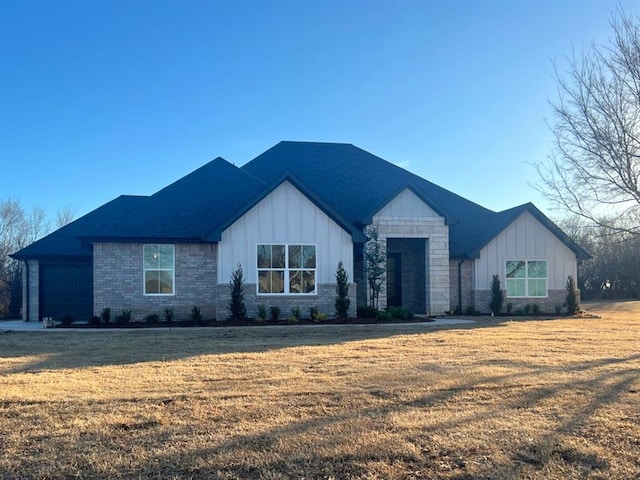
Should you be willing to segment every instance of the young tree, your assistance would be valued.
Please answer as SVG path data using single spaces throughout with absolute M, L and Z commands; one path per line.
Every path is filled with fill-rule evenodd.
M 640 121 L 640 17 L 621 14 L 613 15 L 611 22 L 613 37 L 609 45 L 591 47 L 568 58 L 568 73 L 563 73 L 556 67 L 559 98 L 553 105 L 554 120 L 550 127 L 555 137 L 555 146 L 547 162 L 536 165 L 541 181 L 536 187 L 544 196 L 561 208 L 615 232 L 624 232 L 640 237 Z
M 244 300 L 244 279 L 242 266 L 239 263 L 236 270 L 232 273 L 230 283 L 230 299 L 228 303 L 228 307 L 231 319 L 244 319 L 246 316 L 246 306 Z
M 492 279 L 491 288 L 491 295 L 490 308 L 493 314 L 496 315 L 500 313 L 502 309 L 504 300 L 503 291 L 502 293 L 500 279 L 498 275 L 494 274 Z
M 575 281 L 573 277 L 569 275 L 565 286 L 566 292 L 566 301 L 567 313 L 571 315 L 575 314 L 579 311 L 580 307 L 578 297 L 578 293 Z
M 348 314 L 350 303 L 348 295 L 349 278 L 342 261 L 339 261 L 336 273 L 336 287 L 335 312 L 336 318 L 343 320 L 348 318 Z
M 365 245 L 364 254 L 365 252 L 366 272 L 370 298 L 370 306 L 377 309 L 380 291 L 386 279 L 386 251 L 383 243 L 379 239 L 379 228 L 376 224 L 367 228 L 366 233 L 370 240 Z

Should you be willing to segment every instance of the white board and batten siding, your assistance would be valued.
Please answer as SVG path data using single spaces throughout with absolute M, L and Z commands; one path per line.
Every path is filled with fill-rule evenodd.
M 441 216 L 434 211 L 409 189 L 404 189 L 378 212 L 374 215 L 376 217 L 407 218 L 440 218 Z
M 351 236 L 294 186 L 290 182 L 285 181 L 222 232 L 222 236 L 218 246 L 219 254 L 218 283 L 228 283 L 238 263 L 242 265 L 246 283 L 253 284 L 257 283 L 257 244 L 315 244 L 317 261 L 316 272 L 318 283 L 335 283 L 335 275 L 338 263 L 342 261 L 350 279 L 353 279 L 353 245 Z
M 533 216 L 529 212 L 525 212 L 513 222 L 481 250 L 479 259 L 475 259 L 475 290 L 489 290 L 493 274 L 499 274 L 503 288 L 505 284 L 505 261 L 510 260 L 546 260 L 548 272 L 548 290 L 562 290 L 565 286 L 569 274 L 576 278 L 577 263 L 575 254 Z

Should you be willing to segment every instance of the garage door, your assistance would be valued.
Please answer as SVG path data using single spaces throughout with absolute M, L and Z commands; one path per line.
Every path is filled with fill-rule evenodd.
M 48 263 L 40 262 L 40 317 L 52 317 L 58 321 L 69 314 L 76 321 L 87 321 L 91 318 L 93 311 L 93 290 L 92 267 L 90 261 L 61 261 Z

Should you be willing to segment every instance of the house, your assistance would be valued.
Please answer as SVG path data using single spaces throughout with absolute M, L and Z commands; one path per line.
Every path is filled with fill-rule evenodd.
M 351 315 L 355 315 L 356 305 L 366 305 L 368 293 L 365 270 L 366 227 L 375 225 L 387 254 L 386 284 L 380 295 L 380 307 L 403 306 L 421 314 L 440 314 L 470 307 L 488 313 L 492 275 L 499 274 L 508 301 L 516 309 L 535 303 L 545 312 L 564 302 L 564 287 L 568 275 L 576 276 L 577 263 L 589 255 L 530 203 L 500 212 L 491 211 L 350 144 L 298 142 L 281 142 L 240 168 L 219 157 L 150 196 L 121 196 L 13 254 L 24 263 L 24 316 L 30 320 L 70 315 L 77 320 L 87 319 L 108 307 L 115 311 L 131 308 L 133 319 L 171 307 L 183 318 L 197 305 L 205 318 L 226 319 L 230 276 L 238 264 L 243 267 L 246 283 L 245 293 L 248 313 L 253 316 L 258 305 L 278 306 L 285 312 L 298 305 L 305 314 L 310 306 L 333 314 L 335 295 L 335 271 L 340 260 L 350 276 Z

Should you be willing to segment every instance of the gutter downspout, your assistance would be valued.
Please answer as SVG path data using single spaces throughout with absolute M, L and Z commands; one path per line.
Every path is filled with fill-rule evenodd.
M 30 306 L 29 299 L 29 269 L 28 262 L 25 258 L 24 263 L 25 267 L 24 271 L 25 277 L 25 297 L 24 302 L 25 308 L 24 317 L 24 321 L 29 321 L 29 304 Z
M 461 268 L 465 260 L 463 257 L 458 263 L 457 265 L 457 269 L 458 291 L 458 306 L 460 310 L 460 313 L 462 313 L 462 293 Z

